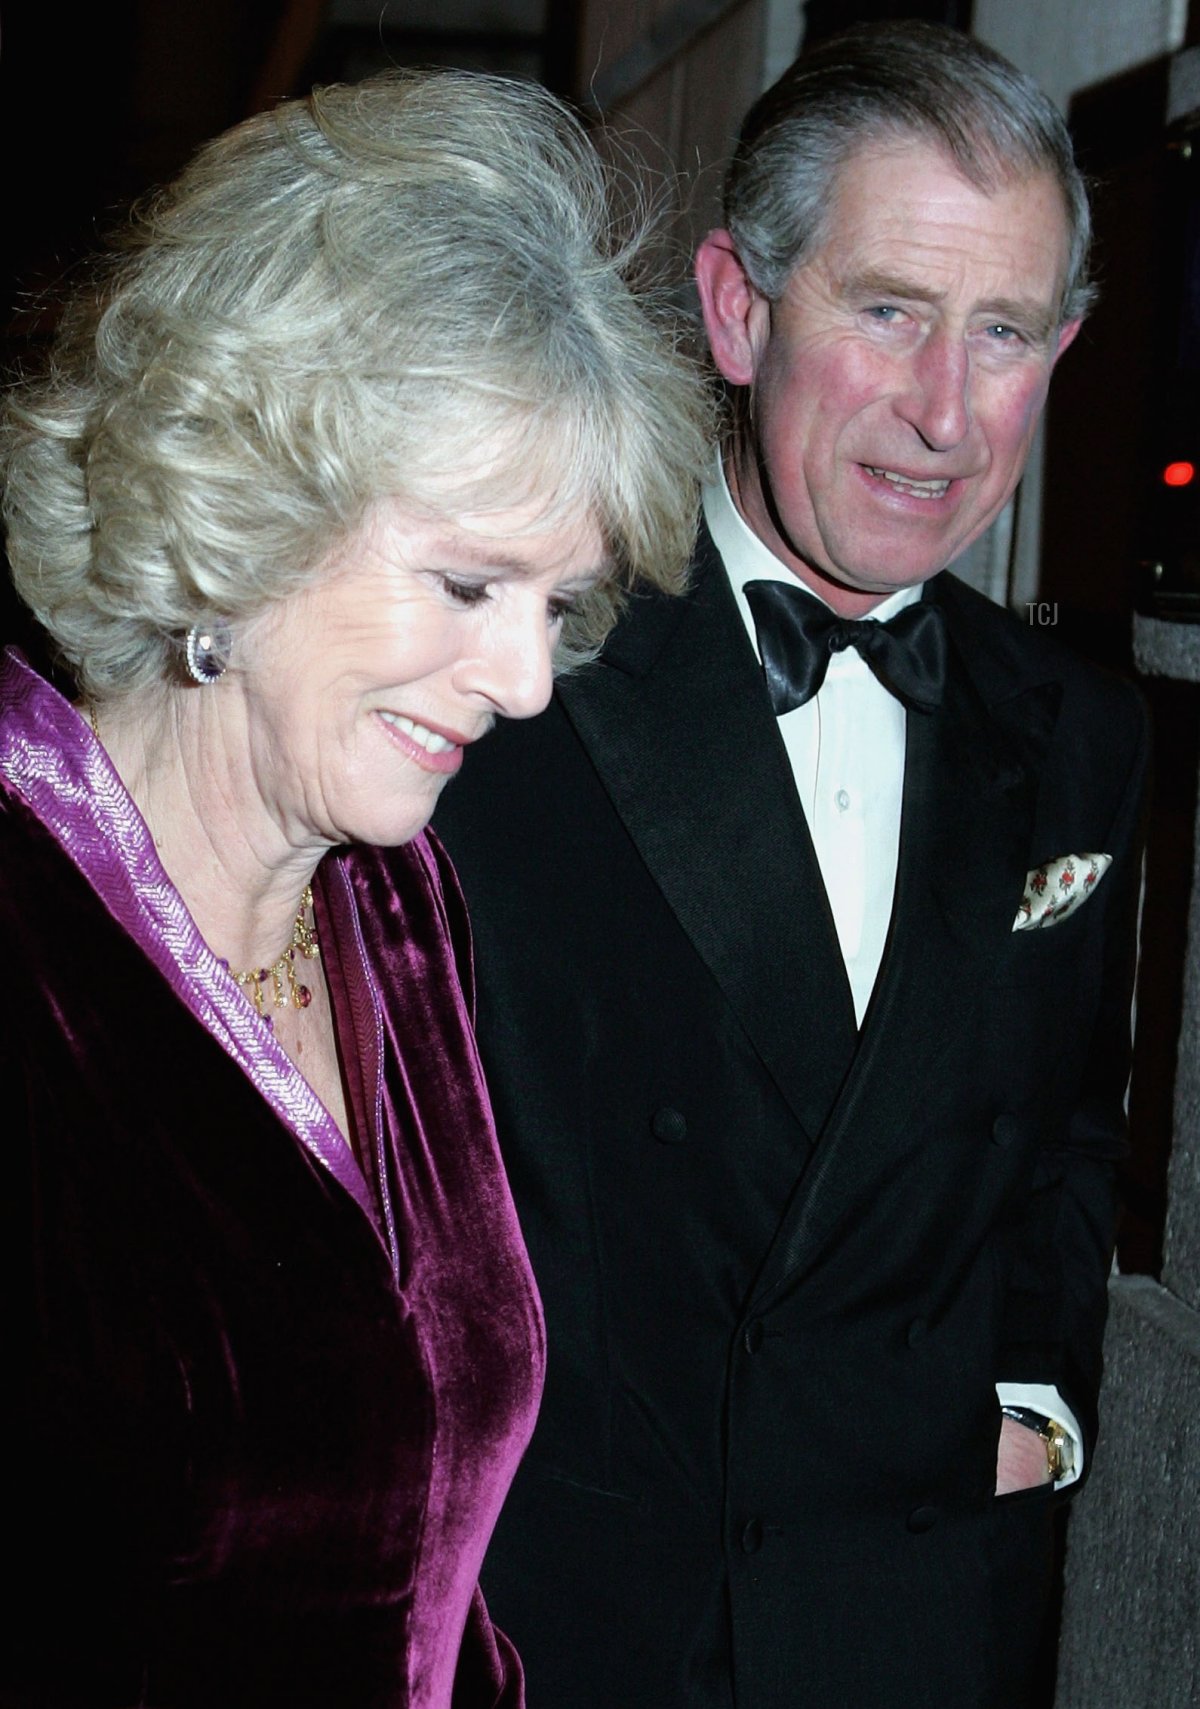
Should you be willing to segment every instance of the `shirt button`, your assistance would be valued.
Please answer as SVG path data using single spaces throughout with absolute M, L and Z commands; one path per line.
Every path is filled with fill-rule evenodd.
M 764 1329 L 761 1319 L 755 1319 L 750 1322 L 744 1331 L 744 1345 L 748 1354 L 757 1354 L 762 1346 L 764 1338 Z
M 914 1534 L 924 1534 L 933 1529 L 936 1525 L 940 1516 L 938 1508 L 931 1506 L 920 1506 L 911 1511 L 907 1519 L 907 1529 Z
M 850 794 L 844 789 L 839 789 L 835 795 L 835 803 L 840 813 L 844 813 L 849 809 L 851 802 Z
M 741 1543 L 744 1552 L 749 1555 L 755 1554 L 761 1548 L 763 1540 L 763 1527 L 761 1521 L 753 1518 L 745 1527 L 742 1534 Z

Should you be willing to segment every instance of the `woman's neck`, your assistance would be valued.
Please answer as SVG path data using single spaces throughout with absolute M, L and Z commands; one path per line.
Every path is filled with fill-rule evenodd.
M 170 688 L 108 702 L 94 711 L 100 740 L 148 826 L 161 861 L 212 950 L 236 969 L 271 966 L 290 942 L 300 897 L 325 849 L 313 843 L 293 845 L 256 776 L 243 706 L 234 681 L 211 688 Z

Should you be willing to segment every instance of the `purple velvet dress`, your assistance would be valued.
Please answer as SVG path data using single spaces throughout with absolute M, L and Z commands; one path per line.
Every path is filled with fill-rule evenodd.
M 29 1437 L 13 1461 L 8 1553 L 26 1592 L 1 1649 L 0 1704 L 61 1709 L 513 1709 L 523 1700 L 519 1662 L 489 1621 L 475 1584 L 486 1541 L 533 1422 L 544 1367 L 541 1316 L 494 1135 L 461 980 L 470 965 L 460 898 L 445 857 L 428 837 L 387 855 L 352 848 L 329 854 L 314 881 L 317 921 L 356 1129 L 373 1165 L 363 1172 L 319 1101 L 204 942 L 160 865 L 145 825 L 81 718 L 16 655 L 0 666 L 0 1040 L 8 1147 L 17 1169 L 2 1228 L 8 1361 L 31 1405 Z

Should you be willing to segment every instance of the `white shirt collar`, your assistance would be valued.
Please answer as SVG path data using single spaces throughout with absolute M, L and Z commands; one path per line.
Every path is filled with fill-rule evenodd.
M 703 513 L 711 536 L 725 567 L 741 614 L 757 653 L 757 638 L 753 618 L 743 590 L 747 582 L 763 579 L 782 581 L 797 585 L 821 603 L 828 605 L 811 587 L 799 581 L 750 528 L 735 505 L 726 480 L 721 452 L 718 448 L 713 474 L 703 487 L 702 496 Z M 869 620 L 885 621 L 922 597 L 923 585 L 898 588 L 865 615 Z

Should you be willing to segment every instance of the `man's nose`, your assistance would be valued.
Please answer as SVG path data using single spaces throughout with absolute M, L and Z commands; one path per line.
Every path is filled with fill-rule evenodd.
M 527 718 L 541 712 L 549 702 L 553 681 L 553 648 L 556 634 L 547 621 L 545 607 L 540 599 L 523 600 L 501 620 L 490 626 L 475 657 L 462 668 L 460 686 L 487 699 L 497 713 L 510 718 Z
M 929 449 L 943 452 L 953 450 L 966 437 L 971 425 L 971 361 L 963 340 L 947 332 L 934 331 L 912 356 L 909 382 L 902 400 L 902 412 Z

